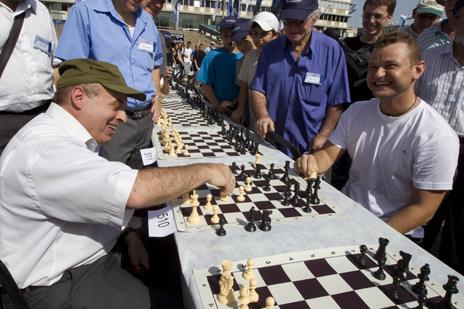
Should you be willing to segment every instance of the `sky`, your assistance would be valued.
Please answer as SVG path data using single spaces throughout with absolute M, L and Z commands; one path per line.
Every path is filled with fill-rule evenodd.
M 415 7 L 420 0 L 397 0 L 397 3 L 394 15 L 392 20 L 392 24 L 400 24 L 400 15 L 405 15 L 410 16 L 414 7 Z M 352 14 L 353 17 L 351 22 L 353 26 L 357 28 L 362 26 L 362 22 L 361 18 L 362 12 L 362 8 L 365 0 L 355 0 L 352 2 L 357 4 L 357 11 Z

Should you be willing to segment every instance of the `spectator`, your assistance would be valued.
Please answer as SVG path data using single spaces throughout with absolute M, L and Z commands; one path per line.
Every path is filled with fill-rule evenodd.
M 420 0 L 420 1 L 412 13 L 413 20 L 414 20 L 412 24 L 405 27 L 404 31 L 411 35 L 413 38 L 417 38 L 424 30 L 430 27 L 438 22 L 443 12 L 442 6 L 436 3 L 435 0 Z

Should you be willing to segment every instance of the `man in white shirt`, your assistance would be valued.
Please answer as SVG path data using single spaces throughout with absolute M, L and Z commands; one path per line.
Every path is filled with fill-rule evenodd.
M 24 21 L 17 41 L 0 79 L 0 155 L 13 135 L 26 123 L 39 113 L 45 110 L 53 96 L 53 78 L 52 59 L 57 41 L 54 25 L 46 7 L 39 0 L 0 0 L 0 54 L 4 47 L 14 22 L 15 17 L 25 12 Z
M 404 32 L 394 32 L 386 35 L 375 43 L 373 53 L 369 61 L 367 80 L 370 89 L 376 98 L 352 104 L 342 115 L 336 129 L 322 149 L 312 154 L 305 154 L 296 161 L 296 168 L 305 175 L 325 172 L 346 150 L 353 160 L 348 181 L 342 191 L 401 233 L 407 233 L 418 242 L 424 236 L 421 226 L 431 219 L 447 191 L 451 189 L 458 156 L 458 139 L 455 133 L 443 118 L 432 108 L 415 95 L 414 86 L 425 70 L 425 63 L 421 60 L 419 47 L 413 38 Z
M 117 126 L 127 120 L 125 109 L 127 96 L 143 101 L 146 95 L 127 86 L 118 68 L 111 64 L 88 59 L 76 59 L 62 63 L 59 69 L 61 76 L 57 83 L 56 104 L 52 103 L 48 110 L 30 122 L 12 138 L 0 159 L 0 259 L 6 264 L 31 307 L 47 309 L 62 308 L 172 308 L 161 295 L 153 297 L 153 292 L 119 267 L 118 256 L 110 252 L 125 225 L 131 217 L 133 210 L 163 203 L 189 191 L 206 182 L 219 186 L 222 195 L 230 193 L 234 186 L 234 179 L 228 167 L 222 164 L 200 164 L 171 168 L 158 168 L 135 170 L 122 163 L 108 161 L 98 155 L 99 145 L 108 141 L 114 136 Z

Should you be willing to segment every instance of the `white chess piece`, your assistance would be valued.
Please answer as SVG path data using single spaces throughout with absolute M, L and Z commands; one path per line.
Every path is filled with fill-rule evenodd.
M 219 206 L 218 205 L 214 205 L 213 208 L 213 216 L 211 218 L 211 222 L 214 224 L 218 224 L 220 219 L 218 215 L 219 210 Z
M 191 205 L 193 206 L 197 206 L 201 205 L 199 203 L 199 199 L 198 201 L 199 196 L 196 192 L 196 190 L 194 190 L 191 196 Z
M 185 156 L 189 156 L 188 145 L 186 144 L 184 144 L 184 148 L 183 155 Z
M 257 282 L 256 278 L 254 278 L 250 280 L 249 292 L 249 297 L 250 303 L 254 303 L 258 302 L 259 298 L 259 294 L 256 291 L 257 286 Z
M 251 258 L 247 260 L 247 266 L 245 271 L 243 272 L 242 277 L 248 281 L 254 278 L 255 278 L 255 276 L 253 272 L 253 268 L 255 264 L 253 258 L 252 260 Z
M 212 194 L 208 193 L 206 197 L 206 201 L 205 208 L 206 211 L 211 212 L 213 209 L 211 201 L 212 201 Z
M 229 297 L 231 296 L 231 291 L 233 294 L 233 277 L 231 273 L 232 263 L 230 260 L 223 260 L 222 263 L 222 267 L 223 271 L 220 278 L 219 283 L 220 292 L 217 296 L 219 302 L 223 304 L 228 305 L 233 301 L 233 297 Z
M 228 202 L 230 198 L 230 197 L 231 196 L 227 195 L 222 197 L 220 197 L 220 200 L 224 202 Z
M 245 190 L 246 192 L 250 192 L 252 191 L 251 182 L 251 177 L 249 176 L 247 176 L 246 179 L 245 183 L 246 182 Z
M 265 303 L 266 307 L 264 308 L 269 309 L 274 309 L 275 301 L 273 297 L 267 297 Z
M 199 221 L 199 216 L 197 208 L 197 206 L 193 206 L 192 209 L 191 214 L 187 217 L 187 221 L 192 224 L 197 224 Z
M 236 199 L 240 202 L 244 202 L 245 200 L 245 190 L 243 186 L 240 186 L 239 189 L 239 194 Z
M 180 205 L 184 206 L 188 206 L 192 203 L 191 202 L 190 196 L 188 192 L 187 192 L 183 194 L 182 199 L 182 204 Z
M 238 300 L 238 302 L 240 306 L 239 308 L 248 308 L 248 304 L 250 303 L 249 293 L 249 289 L 247 287 L 243 286 L 240 289 Z M 242 307 L 244 305 L 247 307 Z
M 262 156 L 260 153 L 256 153 L 255 158 L 255 166 L 258 166 L 256 165 L 261 164 L 261 160 Z

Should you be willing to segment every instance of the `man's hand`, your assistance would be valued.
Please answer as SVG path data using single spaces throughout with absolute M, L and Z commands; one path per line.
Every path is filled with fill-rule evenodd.
M 231 101 L 225 100 L 221 102 L 221 108 L 223 112 L 229 115 L 231 114 L 234 109 L 236 105 L 236 103 Z
M 304 177 L 308 177 L 315 173 L 319 173 L 319 167 L 317 162 L 314 156 L 310 154 L 304 154 L 296 160 L 295 164 L 295 168 L 299 174 L 300 173 Z
M 153 114 L 152 119 L 153 123 L 156 123 L 161 113 L 161 107 L 162 109 L 161 100 L 158 94 L 152 97 L 152 103 L 151 110 L 150 110 Z
M 168 66 L 166 67 L 166 71 L 163 77 L 165 79 L 168 81 L 170 81 L 171 80 L 173 75 L 173 71 L 172 67 Z
M 270 131 L 274 132 L 275 130 L 274 122 L 270 116 L 266 116 L 259 118 L 256 122 L 256 128 L 257 132 L 260 136 L 264 138 L 266 135 L 268 131 Z
M 130 262 L 133 268 L 137 273 L 141 274 L 145 271 L 149 269 L 149 259 L 148 254 L 141 240 L 138 235 L 135 231 L 130 231 L 126 236 L 124 240 L 127 247 L 127 251 Z
M 325 135 L 318 133 L 313 139 L 310 144 L 309 150 L 312 152 L 316 151 L 322 148 L 328 139 L 330 137 Z
M 235 187 L 235 178 L 232 173 L 229 167 L 223 164 L 210 164 L 210 168 L 211 172 L 209 173 L 210 177 L 207 182 L 208 183 L 215 186 L 219 188 L 221 197 L 225 197 L 231 193 Z
M 245 116 L 245 107 L 240 105 L 232 112 L 231 117 L 232 121 L 239 124 L 243 124 L 245 119 L 244 114 Z

